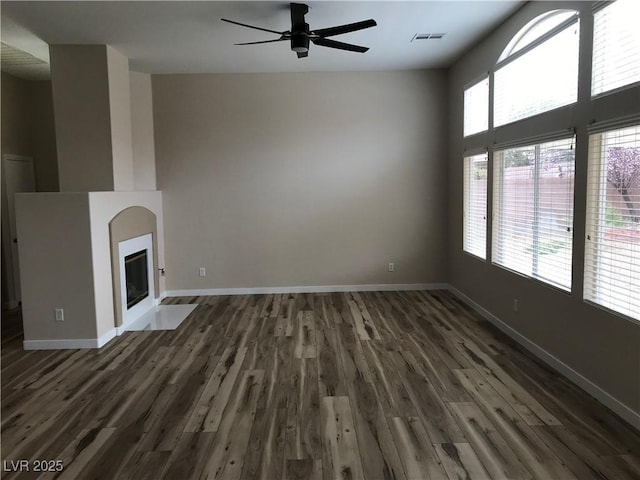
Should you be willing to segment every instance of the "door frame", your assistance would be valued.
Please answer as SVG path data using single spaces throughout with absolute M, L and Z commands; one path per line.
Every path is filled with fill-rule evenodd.
M 19 281 L 19 262 L 17 254 L 17 245 L 14 241 L 17 233 L 12 231 L 15 221 L 15 198 L 12 204 L 13 208 L 13 212 L 9 211 L 10 205 L 7 188 L 6 166 L 8 161 L 17 162 L 24 162 L 30 164 L 33 183 L 33 191 L 36 191 L 35 168 L 33 157 L 24 155 L 12 154 L 2 154 L 1 170 L 2 180 L 1 184 L 2 192 L 1 198 L 2 204 L 2 225 L 1 246 L 3 253 L 4 261 L 2 267 L 4 271 L 4 275 L 3 279 L 7 282 L 6 290 L 7 296 L 7 308 L 11 309 L 19 306 L 21 299 L 21 291 Z

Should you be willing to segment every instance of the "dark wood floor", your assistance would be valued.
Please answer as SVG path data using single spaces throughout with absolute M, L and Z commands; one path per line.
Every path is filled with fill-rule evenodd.
M 0 325 L 0 337 L 1 345 L 3 346 L 9 342 L 19 338 L 22 340 L 23 330 L 21 308 L 18 307 L 10 310 L 6 309 L 2 309 L 2 315 Z
M 341 479 L 509 479 L 640 479 L 640 435 L 592 398 L 533 359 L 446 291 L 414 292 L 230 296 L 169 299 L 167 303 L 199 303 L 197 310 L 175 331 L 127 332 L 100 350 L 22 351 L 20 341 L 9 342 L 2 349 L 2 456 L 5 470 L 24 458 L 32 471 L 36 460 L 60 460 L 65 469 L 60 473 L 4 473 L 4 478 L 125 479 Z

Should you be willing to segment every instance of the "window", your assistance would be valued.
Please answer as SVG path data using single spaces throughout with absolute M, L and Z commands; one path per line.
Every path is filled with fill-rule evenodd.
M 539 37 L 535 41 L 529 36 L 521 34 L 518 38 L 527 43 L 521 47 L 519 42 L 509 48 L 512 54 L 503 61 L 494 74 L 495 91 L 494 96 L 494 125 L 499 126 L 559 107 L 577 102 L 579 31 L 579 23 L 575 12 L 571 12 L 568 20 L 564 19 L 567 11 L 558 11 L 557 15 L 562 15 L 564 20 L 559 26 L 550 21 L 555 17 L 544 14 L 547 20 L 544 24 L 551 31 L 543 32 L 536 28 Z M 540 25 L 536 23 L 531 27 L 525 27 L 530 29 Z M 511 51 L 518 47 L 517 54 Z
M 638 24 L 638 18 L 640 18 L 640 3 L 636 0 L 619 0 L 594 13 L 594 33 L 592 83 L 592 95 L 597 95 L 604 92 L 640 81 L 640 28 Z
M 567 290 L 571 288 L 574 167 L 573 138 L 546 143 L 497 151 L 494 155 L 494 183 L 493 262 L 512 270 Z
M 585 266 L 584 298 L 595 303 L 640 321 L 640 124 L 632 127 L 590 135 L 589 144 Z
M 576 15 L 576 11 L 572 10 L 554 10 L 540 15 L 530 22 L 516 34 L 501 55 L 499 62 L 516 53 L 556 28 L 563 23 Z
M 489 98 L 489 82 L 487 77 L 485 79 L 466 89 L 464 93 L 464 137 L 484 131 L 488 130 Z
M 463 238 L 463 250 L 484 259 L 486 258 L 486 233 L 487 199 L 487 174 L 488 158 L 487 153 L 475 155 L 464 158 L 464 215 Z

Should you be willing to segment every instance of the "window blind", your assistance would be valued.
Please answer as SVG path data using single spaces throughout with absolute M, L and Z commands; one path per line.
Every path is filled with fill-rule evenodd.
M 477 133 L 488 130 L 489 100 L 489 82 L 488 77 L 468 88 L 464 92 L 464 112 L 463 133 L 465 137 Z
M 618 0 L 594 13 L 594 30 L 592 70 L 592 95 L 596 95 L 640 81 L 640 29 L 638 25 L 638 18 L 640 18 L 640 3 L 636 0 Z
M 494 125 L 499 126 L 562 106 L 577 102 L 579 30 L 579 22 L 575 22 L 547 40 L 497 70 L 494 75 Z
M 560 140 L 527 146 L 495 151 L 493 159 L 494 171 L 493 194 L 494 199 L 492 260 L 496 264 L 525 275 L 567 290 L 571 288 L 573 226 L 573 197 L 575 169 L 573 137 Z
M 464 201 L 463 250 L 484 259 L 486 258 L 487 200 L 487 177 L 488 157 L 487 153 L 464 157 Z
M 585 299 L 640 321 L 640 125 L 589 135 L 589 146 L 584 291 Z

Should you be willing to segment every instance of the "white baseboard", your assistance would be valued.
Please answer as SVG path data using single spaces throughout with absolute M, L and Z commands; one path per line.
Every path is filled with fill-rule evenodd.
M 449 286 L 449 290 L 503 332 L 521 345 L 538 358 L 588 393 L 621 417 L 636 429 L 640 430 L 640 413 L 636 412 L 553 355 L 511 327 L 480 305 L 452 286 Z
M 123 322 L 123 324 L 114 328 L 115 335 L 119 336 L 123 334 L 127 330 L 129 326 L 138 321 L 138 320 L 149 312 L 156 309 L 158 307 L 159 303 L 158 299 L 154 299 L 153 306 L 146 311 L 134 318 L 130 317 Z
M 23 346 L 24 350 L 48 350 L 71 349 L 95 349 L 100 348 L 103 346 L 116 336 L 116 330 L 112 329 L 104 335 L 98 338 L 80 339 L 58 339 L 36 340 L 23 340 Z
M 200 289 L 178 290 L 169 290 L 163 293 L 168 297 L 173 296 L 208 296 L 231 295 L 264 294 L 312 293 L 354 292 L 365 291 L 399 291 L 422 290 L 435 290 L 448 289 L 450 285 L 443 283 L 431 283 L 429 284 L 374 284 L 352 285 L 297 286 L 273 287 L 224 288 L 218 289 Z

